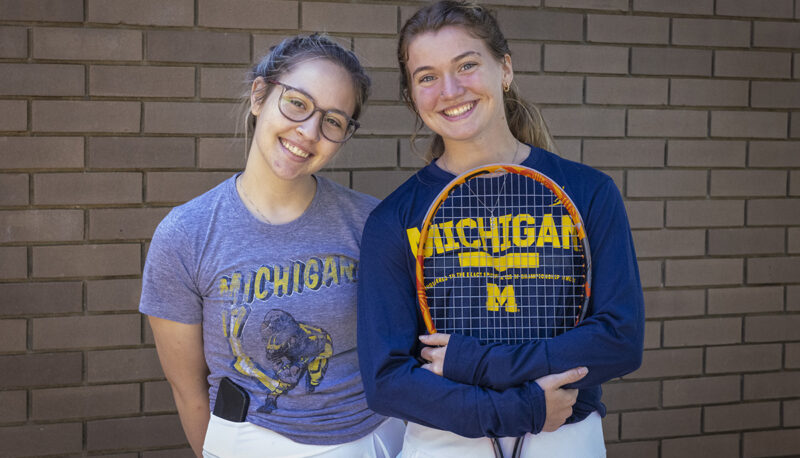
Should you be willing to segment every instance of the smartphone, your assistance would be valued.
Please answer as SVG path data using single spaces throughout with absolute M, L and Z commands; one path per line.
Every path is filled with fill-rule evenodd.
M 249 406 L 249 394 L 241 387 L 232 381 L 227 377 L 223 377 L 220 382 L 216 397 L 213 413 L 216 416 L 232 422 L 245 422 Z

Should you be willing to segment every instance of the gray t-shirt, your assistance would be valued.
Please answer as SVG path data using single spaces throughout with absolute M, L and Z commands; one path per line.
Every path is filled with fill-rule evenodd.
M 362 226 L 377 200 L 317 176 L 317 191 L 308 209 L 297 219 L 284 225 L 270 225 L 257 220 L 242 203 L 236 190 L 235 175 L 201 196 L 173 209 L 159 225 L 152 239 L 144 271 L 140 311 L 148 315 L 188 324 L 202 323 L 205 357 L 209 368 L 210 400 L 213 407 L 220 378 L 227 376 L 250 393 L 250 405 L 247 420 L 302 443 L 326 445 L 352 441 L 368 434 L 385 419 L 368 409 L 359 372 L 356 348 L 356 283 Z

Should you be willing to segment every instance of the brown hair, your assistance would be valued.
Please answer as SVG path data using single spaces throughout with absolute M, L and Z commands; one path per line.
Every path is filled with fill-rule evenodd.
M 484 41 L 494 57 L 501 61 L 506 54 L 510 55 L 510 50 L 506 41 L 493 14 L 483 6 L 471 2 L 443 0 L 421 8 L 405 23 L 400 33 L 397 55 L 400 68 L 400 79 L 401 97 L 412 111 L 417 112 L 411 97 L 409 75 L 407 65 L 408 47 L 412 39 L 422 33 L 435 32 L 446 26 L 462 26 L 473 36 Z M 509 127 L 513 135 L 520 141 L 555 152 L 555 145 L 540 111 L 536 106 L 525 101 L 519 94 L 516 86 L 513 81 L 508 91 L 504 93 L 504 105 Z M 425 157 L 429 162 L 439 157 L 444 151 L 444 143 L 441 135 L 435 134 Z M 411 140 L 413 149 L 419 131 L 423 124 L 421 118 L 417 117 L 416 128 Z

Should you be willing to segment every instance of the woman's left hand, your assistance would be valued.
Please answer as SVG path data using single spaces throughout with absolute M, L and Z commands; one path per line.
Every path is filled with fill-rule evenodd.
M 435 333 L 437 334 L 425 335 L 419 336 L 420 341 L 427 346 L 421 350 L 420 355 L 424 360 L 429 362 L 421 366 L 421 367 L 443 377 L 443 370 L 447 347 L 450 338 L 449 334 Z

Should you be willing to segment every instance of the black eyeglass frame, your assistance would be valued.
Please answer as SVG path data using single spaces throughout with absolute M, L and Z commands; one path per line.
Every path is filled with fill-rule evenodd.
M 348 132 L 343 140 L 333 140 L 326 135 L 322 127 L 322 123 L 320 123 L 319 132 L 328 140 L 335 143 L 344 143 L 349 140 L 360 126 L 359 122 L 338 109 L 330 109 L 324 110 L 318 107 L 315 100 L 311 95 L 304 91 L 276 80 L 267 80 L 266 83 L 282 87 L 282 91 L 278 99 L 278 108 L 282 115 L 287 119 L 294 122 L 303 122 L 309 119 L 317 112 L 322 113 L 323 120 L 326 114 L 331 112 L 343 116 L 347 121 L 347 126 L 352 126 L 352 130 L 348 129 L 349 133 Z M 299 119 L 294 119 L 286 114 L 281 107 L 281 100 L 287 89 L 301 93 L 311 101 L 313 108 L 306 117 Z

